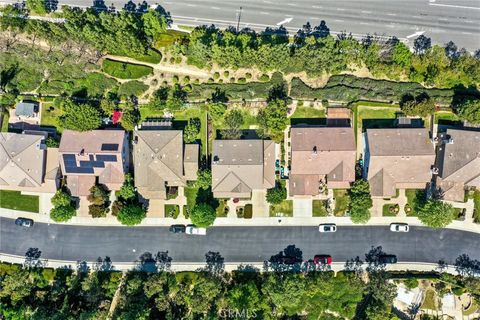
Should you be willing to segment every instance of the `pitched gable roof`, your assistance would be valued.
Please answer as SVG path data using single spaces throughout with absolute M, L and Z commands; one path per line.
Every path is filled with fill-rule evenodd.
M 0 133 L 0 177 L 6 185 L 15 186 L 20 186 L 37 187 L 41 186 L 44 177 L 45 157 L 45 150 L 41 148 L 41 143 L 44 137 L 37 135 L 10 133 Z
M 330 182 L 342 182 L 346 185 L 354 181 L 355 177 L 356 146 L 353 128 L 349 127 L 293 127 L 291 130 L 291 169 L 290 174 L 296 176 L 295 180 L 295 184 L 290 183 L 290 195 L 309 195 L 313 192 L 312 188 L 316 188 L 317 195 L 319 182 L 313 183 L 314 176 L 320 179 L 327 177 L 327 184 Z M 299 181 L 302 177 L 307 180 L 303 182 Z M 299 187 L 308 185 L 312 187 Z
M 416 188 L 429 182 L 432 177 L 431 168 L 433 165 L 435 157 L 435 152 L 433 144 L 426 129 L 408 128 L 401 129 L 367 129 L 366 136 L 367 149 L 366 156 L 366 163 L 368 166 L 368 178 L 370 185 L 372 196 L 385 197 L 389 197 L 395 195 L 395 190 L 398 186 Z
M 216 198 L 249 197 L 252 190 L 270 188 L 274 185 L 275 146 L 273 142 L 260 140 L 213 140 L 212 165 L 212 190 Z

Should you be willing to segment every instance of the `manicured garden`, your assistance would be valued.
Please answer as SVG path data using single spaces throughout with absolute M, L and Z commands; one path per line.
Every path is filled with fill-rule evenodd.
M 475 190 L 474 195 L 473 193 L 474 205 L 474 222 L 479 223 L 480 223 L 480 190 Z
M 407 200 L 407 204 L 405 207 L 405 211 L 408 217 L 409 216 L 416 216 L 415 208 L 418 202 L 423 200 L 422 199 L 423 195 L 425 191 L 424 190 L 416 189 L 407 189 L 406 188 L 405 193 Z
M 39 211 L 39 197 L 31 195 L 22 195 L 20 191 L 0 190 L 0 207 L 2 208 L 23 211 L 38 213 Z
M 385 216 L 395 216 L 398 214 L 399 210 L 399 205 L 397 204 L 386 204 L 383 206 L 382 215 Z
M 165 213 L 165 217 L 168 218 L 172 218 L 176 219 L 179 216 L 180 210 L 178 205 L 166 204 L 164 207 Z

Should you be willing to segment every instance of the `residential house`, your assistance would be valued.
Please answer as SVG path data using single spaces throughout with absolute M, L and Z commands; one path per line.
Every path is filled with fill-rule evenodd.
M 214 140 L 212 151 L 212 190 L 215 198 L 251 198 L 252 191 L 257 190 L 261 190 L 275 187 L 275 142 L 268 140 L 257 140 Z
M 289 192 L 290 196 L 315 196 L 319 194 L 321 189 L 326 187 L 331 188 L 349 188 L 351 183 L 355 180 L 356 147 L 353 127 L 293 127 L 290 134 L 291 142 L 291 169 L 289 179 Z
M 62 135 L 59 150 L 61 171 L 66 178 L 67 186 L 73 196 L 88 196 L 90 192 L 89 189 L 97 183 L 105 185 L 108 189 L 115 191 L 120 189 L 124 181 L 124 174 L 128 169 L 128 142 L 126 134 L 123 130 L 96 130 L 84 132 L 78 132 L 69 130 L 65 130 Z
M 433 143 L 427 130 L 423 128 L 396 128 L 394 129 L 367 129 L 365 134 L 364 153 L 365 157 L 364 166 L 367 178 L 369 182 L 372 197 L 389 198 L 396 195 L 396 189 L 420 189 L 425 188 L 432 178 L 432 169 L 435 159 L 435 152 Z
M 186 186 L 187 181 L 192 181 L 197 179 L 197 175 L 199 154 L 199 144 L 184 144 L 183 139 L 183 132 L 180 130 L 149 130 L 147 126 L 143 126 L 148 130 L 135 130 L 133 137 L 133 156 L 135 176 L 135 184 L 142 197 L 149 199 L 166 199 L 167 195 L 167 187 L 173 187 Z
M 38 116 L 39 108 L 39 103 L 34 101 L 21 101 L 23 102 L 18 102 L 15 107 L 15 115 L 18 117 L 25 117 L 29 118 L 32 117 L 36 117 Z
M 5 190 L 12 190 L 33 193 L 52 193 L 56 192 L 59 182 L 58 153 L 56 148 L 47 148 L 45 144 L 46 134 L 25 134 L 2 132 L 0 135 L 0 189 Z
M 466 188 L 480 188 L 480 131 L 473 131 L 453 129 L 447 129 L 446 132 L 440 135 L 437 157 L 437 161 L 435 170 L 438 170 L 436 185 L 441 192 L 444 200 L 463 202 Z

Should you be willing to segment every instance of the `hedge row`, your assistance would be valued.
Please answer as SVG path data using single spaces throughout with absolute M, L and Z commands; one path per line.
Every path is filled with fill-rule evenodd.
M 249 82 L 244 84 L 238 83 L 211 83 L 193 84 L 192 89 L 188 96 L 190 100 L 195 101 L 211 99 L 213 95 L 224 94 L 230 101 L 251 100 L 257 99 L 262 100 L 266 100 L 272 88 L 278 86 L 286 84 L 281 73 L 276 73 L 272 75 L 271 80 L 266 82 Z
M 146 66 L 128 63 L 105 59 L 102 64 L 102 68 L 104 72 L 114 77 L 122 79 L 138 79 L 149 75 L 153 73 L 153 68 Z
M 325 86 L 321 88 L 312 88 L 305 84 L 301 79 L 297 78 L 292 79 L 290 96 L 295 99 L 312 99 L 338 101 L 347 103 L 360 100 L 364 100 L 395 103 L 399 102 L 403 96 L 408 95 L 416 96 L 425 93 L 429 95 L 437 103 L 445 105 L 450 105 L 454 97 L 469 95 L 479 97 L 480 95 L 477 90 L 464 88 L 444 89 L 426 88 L 419 84 L 407 82 L 398 82 L 383 80 L 377 80 L 366 78 L 361 78 L 350 75 L 338 75 L 331 77 Z

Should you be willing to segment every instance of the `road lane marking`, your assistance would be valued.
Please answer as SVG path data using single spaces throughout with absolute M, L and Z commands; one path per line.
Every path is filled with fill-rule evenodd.
M 216 10 L 220 10 L 220 8 L 218 7 L 211 7 L 211 9 Z
M 454 8 L 469 9 L 480 10 L 480 7 L 461 6 L 459 5 L 441 4 L 437 3 L 429 3 L 429 5 L 433 6 L 437 6 L 450 7 Z
M 322 9 L 322 6 L 312 5 L 312 8 L 317 9 Z
M 386 15 L 392 16 L 396 16 L 396 14 L 394 13 L 389 13 Z
M 369 14 L 373 13 L 370 11 L 362 10 L 361 12 L 364 13 Z
M 410 35 L 406 36 L 407 39 L 411 39 L 410 38 L 422 35 L 422 34 L 426 32 L 424 31 L 419 31 L 417 32 L 416 32 Z
M 278 26 L 280 26 L 287 23 L 291 22 L 293 19 L 294 18 L 291 17 L 287 18 L 283 20 L 276 24 Z
M 268 15 L 271 13 L 265 12 L 260 12 L 260 14 L 264 15 Z

